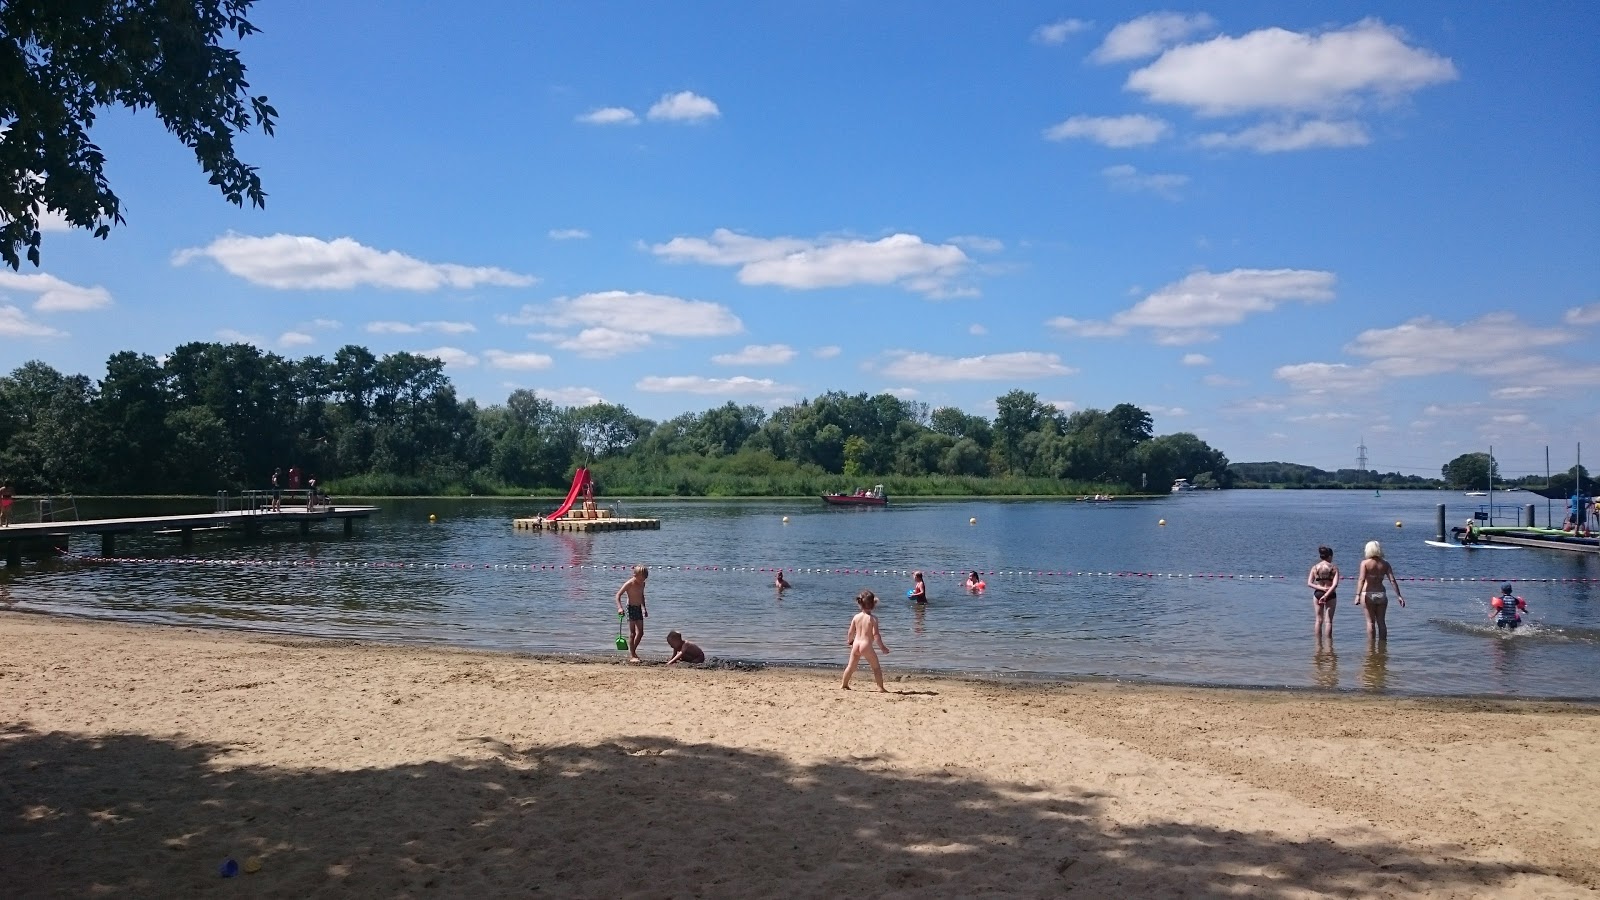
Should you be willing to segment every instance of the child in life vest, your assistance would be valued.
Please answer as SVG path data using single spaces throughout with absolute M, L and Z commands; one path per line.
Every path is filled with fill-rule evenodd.
M 1513 587 L 1509 584 L 1504 584 L 1501 590 L 1501 595 L 1491 600 L 1491 616 L 1497 628 L 1515 630 L 1522 622 L 1521 614 L 1529 611 L 1526 602 L 1523 598 L 1513 595 Z

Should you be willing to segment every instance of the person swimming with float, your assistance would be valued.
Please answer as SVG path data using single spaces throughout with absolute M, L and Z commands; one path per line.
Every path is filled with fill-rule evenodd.
M 1522 623 L 1521 613 L 1526 613 L 1528 609 L 1526 601 L 1519 596 L 1513 596 L 1513 587 L 1509 584 L 1503 584 L 1500 595 L 1492 599 L 1490 617 L 1498 629 L 1516 630 Z
M 980 577 L 978 571 L 971 571 L 965 583 L 965 588 L 968 592 L 976 594 L 984 591 L 986 587 L 985 583 Z

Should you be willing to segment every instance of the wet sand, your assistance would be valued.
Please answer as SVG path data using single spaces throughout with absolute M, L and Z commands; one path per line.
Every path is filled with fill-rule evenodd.
M 0 613 L 0 861 L 11 896 L 189 896 L 218 889 L 221 860 L 258 858 L 262 868 L 227 885 L 241 896 L 438 894 L 668 897 L 875 896 L 1589 897 L 1600 884 L 1600 780 L 1592 760 L 1600 741 L 1600 707 L 1576 704 L 1407 699 L 1078 683 L 1020 685 L 914 675 L 890 682 L 891 695 L 874 694 L 869 672 L 846 694 L 832 672 L 685 669 L 310 640 Z

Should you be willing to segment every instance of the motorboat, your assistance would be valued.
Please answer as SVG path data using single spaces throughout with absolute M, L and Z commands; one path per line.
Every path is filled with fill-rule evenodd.
M 821 499 L 827 504 L 837 506 L 878 507 L 888 505 L 888 499 L 884 491 L 883 485 L 879 484 L 870 489 L 859 488 L 853 493 L 848 494 L 840 493 L 831 493 L 822 495 Z
M 1187 478 L 1179 478 L 1174 481 L 1171 490 L 1171 494 L 1184 493 L 1196 490 L 1195 486 L 1189 482 Z

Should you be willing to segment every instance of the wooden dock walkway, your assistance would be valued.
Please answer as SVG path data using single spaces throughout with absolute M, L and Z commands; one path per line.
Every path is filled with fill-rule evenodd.
M 260 509 L 221 511 L 211 513 L 19 523 L 0 528 L 0 544 L 4 544 L 8 567 L 19 566 L 24 546 L 63 546 L 72 534 L 98 534 L 101 538 L 101 556 L 114 556 L 116 536 L 141 532 L 178 534 L 183 547 L 192 546 L 194 532 L 198 530 L 237 530 L 254 535 L 267 525 L 297 522 L 301 534 L 308 534 L 313 523 L 341 520 L 345 535 L 353 534 L 354 520 L 368 518 L 380 509 L 373 506 L 320 506 L 311 508 L 291 507 L 275 511 Z

